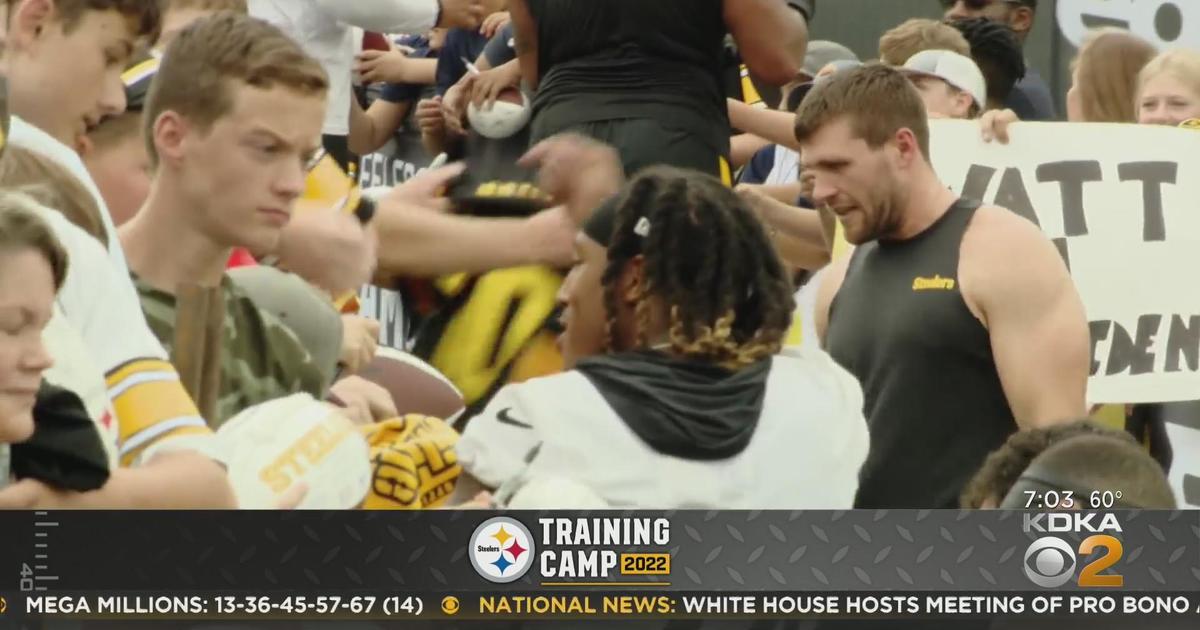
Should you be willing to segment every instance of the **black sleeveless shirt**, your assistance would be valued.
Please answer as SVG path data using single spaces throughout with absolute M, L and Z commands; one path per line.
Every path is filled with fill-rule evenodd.
M 825 345 L 833 358 L 861 381 L 870 433 L 870 453 L 862 471 L 855 508 L 957 508 L 959 492 L 991 452 L 1017 429 L 994 362 L 988 331 L 966 306 L 958 282 L 959 254 L 964 233 L 979 203 L 961 198 L 936 222 L 919 235 L 905 241 L 873 242 L 860 246 L 853 253 L 844 282 L 831 305 Z
M 559 130 L 583 123 L 647 117 L 694 133 L 725 154 L 728 149 L 729 130 L 722 74 L 725 32 L 722 0 L 526 0 L 537 29 L 539 84 L 532 109 L 539 126 Z

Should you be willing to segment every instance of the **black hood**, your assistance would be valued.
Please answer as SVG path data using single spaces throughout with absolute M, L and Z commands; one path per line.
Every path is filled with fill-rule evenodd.
M 658 352 L 640 351 L 588 358 L 580 362 L 576 369 L 588 379 L 622 420 L 643 440 L 660 453 L 692 460 L 713 460 L 729 458 L 743 451 L 750 441 L 761 415 L 771 361 L 766 359 L 735 372 L 707 363 L 672 357 Z

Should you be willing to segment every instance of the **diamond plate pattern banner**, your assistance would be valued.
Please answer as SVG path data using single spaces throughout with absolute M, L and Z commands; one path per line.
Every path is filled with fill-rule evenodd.
M 528 591 L 580 580 L 601 588 L 653 581 L 664 591 L 812 591 L 816 592 L 947 591 L 1040 591 L 1028 571 L 1065 576 L 1055 591 L 1088 590 L 1079 578 L 1100 559 L 1112 560 L 1099 576 L 1121 575 L 1123 591 L 1200 592 L 1200 512 L 1114 512 L 1118 530 L 1095 531 L 1101 514 L 1079 531 L 1025 532 L 1025 513 L 990 511 L 698 512 L 642 513 L 598 512 L 583 514 L 514 512 L 503 514 L 529 529 L 522 535 L 511 525 L 499 535 L 501 523 L 482 527 L 496 512 L 448 511 L 411 512 L 172 512 L 10 513 L 0 517 L 0 593 L 39 592 L 285 591 L 326 592 L 381 590 L 419 592 Z M 593 519 L 651 523 L 664 518 L 666 525 L 649 544 L 593 544 L 601 538 L 578 539 L 580 522 L 601 535 Z M 1062 539 L 1069 553 L 1057 556 L 1029 555 L 1033 541 L 1046 537 Z M 605 550 L 611 562 L 624 553 L 669 554 L 669 560 L 624 562 L 601 573 Z M 1080 543 L 1094 536 L 1113 536 L 1121 549 L 1080 550 Z M 498 584 L 481 574 L 525 570 L 521 578 Z M 472 541 L 478 530 L 500 544 Z

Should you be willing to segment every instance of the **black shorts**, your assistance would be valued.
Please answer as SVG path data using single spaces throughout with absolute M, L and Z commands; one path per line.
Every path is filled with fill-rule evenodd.
M 614 147 L 619 153 L 626 175 L 631 177 L 646 167 L 663 164 L 700 171 L 718 177 L 727 185 L 733 185 L 727 152 L 718 151 L 695 133 L 667 126 L 655 119 L 643 118 L 630 118 L 580 123 L 563 129 L 540 129 L 535 120 L 533 132 L 534 142 L 563 132 L 574 132 L 596 139 Z

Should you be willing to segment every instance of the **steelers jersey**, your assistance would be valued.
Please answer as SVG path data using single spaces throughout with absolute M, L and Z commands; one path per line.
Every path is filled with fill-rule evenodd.
M 562 273 L 544 266 L 524 266 L 492 271 L 478 276 L 461 274 L 440 278 L 433 284 L 441 302 L 417 329 L 412 352 L 433 366 L 460 390 L 469 408 L 468 417 L 481 408 L 502 385 L 554 373 L 562 370 L 562 358 L 555 345 L 555 335 L 547 329 L 556 311 L 556 296 L 562 281 Z
M 66 279 L 57 297 L 57 306 L 77 334 L 96 369 L 104 380 L 115 424 L 118 457 L 123 465 L 137 465 L 165 450 L 190 449 L 219 460 L 212 435 L 183 386 L 162 347 L 147 326 L 108 210 L 77 154 L 42 131 L 13 116 L 9 142 L 48 157 L 73 174 L 94 195 L 108 236 L 108 249 L 56 211 L 43 207 L 41 214 L 70 255 Z M 95 387 L 93 378 L 78 382 L 58 384 L 78 393 Z M 100 423 L 106 422 L 103 416 L 92 418 Z

